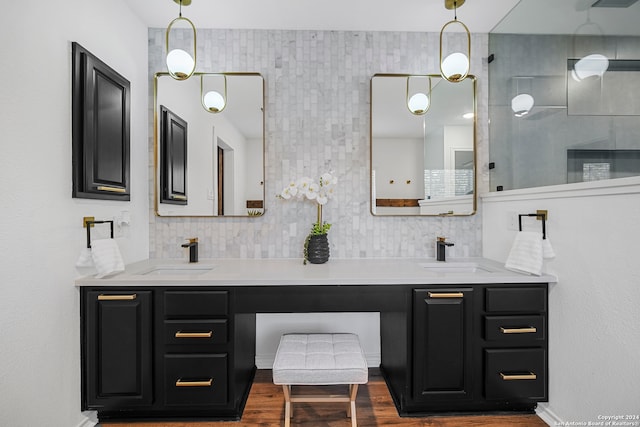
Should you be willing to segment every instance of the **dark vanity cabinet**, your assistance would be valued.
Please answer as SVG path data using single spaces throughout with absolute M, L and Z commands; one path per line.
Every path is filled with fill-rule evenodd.
M 81 286 L 82 361 L 82 410 L 97 410 L 100 421 L 166 419 L 197 420 L 240 419 L 255 373 L 256 313 L 373 312 L 380 313 L 381 370 L 399 414 L 403 416 L 450 413 L 478 413 L 496 411 L 532 412 L 539 402 L 548 400 L 547 283 L 459 284 L 415 285 L 397 284 L 384 285 L 190 286 Z
M 82 329 L 83 341 L 83 407 L 95 409 L 137 407 L 151 404 L 153 400 L 153 356 L 152 291 L 118 291 L 106 290 L 83 292 L 82 309 L 83 325 Z
M 471 394 L 472 372 L 472 347 L 468 343 L 472 335 L 473 297 L 473 288 L 455 288 L 451 289 L 433 288 L 431 289 L 417 289 L 413 291 L 413 399 L 427 401 L 468 399 Z
M 78 198 L 105 199 L 129 201 L 130 197 L 130 82 L 81 46 L 74 42 L 72 46 L 72 141 L 73 197 Z
M 400 415 L 497 411 L 533 411 L 539 401 L 548 401 L 547 283 L 535 284 L 481 284 L 469 286 L 437 286 L 411 289 L 411 315 L 406 317 L 407 353 L 397 352 L 397 343 L 386 345 L 383 333 L 382 352 L 382 369 Z M 394 334 L 403 334 L 403 322 L 394 324 Z M 381 328 L 384 333 L 384 320 L 391 315 L 381 313 Z
M 227 289 L 159 288 L 141 288 L 122 289 L 116 288 L 81 288 L 82 354 L 82 410 L 97 410 L 100 420 L 135 420 L 161 418 L 176 418 L 188 420 L 215 419 L 240 419 L 255 371 L 255 350 L 251 345 L 247 346 L 241 336 L 255 337 L 255 315 L 233 315 L 233 292 Z

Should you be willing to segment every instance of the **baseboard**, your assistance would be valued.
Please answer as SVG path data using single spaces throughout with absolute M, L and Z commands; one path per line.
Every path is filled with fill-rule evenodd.
M 264 354 L 255 356 L 255 362 L 257 369 L 272 369 L 275 358 L 275 353 L 273 354 Z M 366 361 L 369 368 L 375 367 L 379 367 L 381 362 L 381 358 L 380 353 L 373 353 L 371 354 L 365 354 Z
M 94 411 L 86 411 L 81 413 L 84 418 L 76 427 L 92 427 L 99 426 L 97 419 L 97 413 Z
M 551 426 L 564 425 L 565 423 L 552 411 L 546 406 L 548 405 L 539 404 L 536 410 L 536 414 L 547 424 Z

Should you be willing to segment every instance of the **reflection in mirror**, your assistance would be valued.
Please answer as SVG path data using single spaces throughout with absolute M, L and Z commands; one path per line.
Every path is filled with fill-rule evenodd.
M 160 216 L 258 216 L 264 214 L 264 81 L 261 75 L 254 73 L 194 73 L 193 78 L 181 81 L 173 79 L 167 72 L 155 74 L 154 85 L 154 102 L 156 197 L 156 214 Z M 207 111 L 203 105 L 202 92 L 210 90 L 223 94 L 227 105 Z
M 463 82 L 449 83 L 439 75 L 417 76 L 394 74 L 375 74 L 371 80 L 371 205 L 373 215 L 472 215 L 476 212 L 475 171 L 476 78 L 470 75 Z M 413 114 L 407 104 L 412 97 L 419 80 L 427 81 L 426 77 L 430 77 L 431 91 L 428 111 L 423 115 Z

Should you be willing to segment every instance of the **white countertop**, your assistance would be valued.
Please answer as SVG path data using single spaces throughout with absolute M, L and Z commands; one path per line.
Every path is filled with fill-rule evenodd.
M 287 285 L 402 285 L 510 283 L 515 284 L 540 283 L 557 283 L 557 278 L 552 275 L 533 276 L 506 270 L 502 263 L 482 258 L 451 259 L 446 262 L 438 262 L 431 259 L 384 258 L 369 258 L 365 259 L 331 259 L 325 264 L 303 264 L 301 259 L 226 259 L 202 260 L 191 265 L 186 260 L 170 259 L 151 259 L 129 264 L 123 272 L 101 279 L 90 276 L 80 278 L 75 282 L 76 286 L 262 286 Z

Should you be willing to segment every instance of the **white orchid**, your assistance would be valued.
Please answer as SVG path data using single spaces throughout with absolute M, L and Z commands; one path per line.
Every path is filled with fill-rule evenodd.
M 307 177 L 303 177 L 294 182 L 293 181 L 286 187 L 282 191 L 277 197 L 287 200 L 294 198 L 315 201 L 318 206 L 318 221 L 316 224 L 322 227 L 322 206 L 326 204 L 335 194 L 335 190 L 338 180 L 336 176 L 328 172 L 321 175 L 318 183 Z M 327 231 L 330 224 L 327 224 Z

